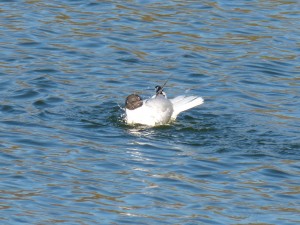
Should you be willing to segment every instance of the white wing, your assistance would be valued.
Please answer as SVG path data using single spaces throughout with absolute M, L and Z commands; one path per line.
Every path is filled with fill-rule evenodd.
M 189 109 L 200 105 L 203 104 L 204 101 L 202 97 L 194 96 L 186 96 L 182 95 L 169 100 L 172 102 L 173 106 L 172 120 L 173 119 L 177 119 L 175 118 L 179 115 L 178 114 Z

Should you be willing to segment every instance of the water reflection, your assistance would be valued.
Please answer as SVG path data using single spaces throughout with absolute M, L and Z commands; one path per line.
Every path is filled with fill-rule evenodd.
M 156 129 L 159 129 L 157 128 L 153 128 L 145 126 L 139 125 L 134 126 L 136 127 L 128 127 L 127 131 L 128 131 L 129 134 L 139 137 L 150 137 L 156 133 Z

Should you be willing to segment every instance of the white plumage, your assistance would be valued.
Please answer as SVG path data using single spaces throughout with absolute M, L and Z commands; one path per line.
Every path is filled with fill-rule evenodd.
M 173 120 L 177 118 L 178 114 L 191 108 L 201 105 L 204 101 L 202 97 L 194 96 L 186 96 L 182 95 L 171 99 L 167 99 L 164 93 L 158 93 L 151 98 L 146 100 L 142 100 L 138 95 L 132 95 L 128 96 L 126 100 L 125 113 L 125 120 L 127 124 L 141 124 L 149 126 L 153 126 L 166 124 Z M 130 101 L 131 97 L 135 100 Z M 133 106 L 129 104 L 135 105 Z
M 173 111 L 172 116 L 171 118 L 175 120 L 179 113 L 180 113 L 187 110 L 197 106 L 203 104 L 204 101 L 202 97 L 194 96 L 187 96 L 181 95 L 170 100 L 173 106 Z

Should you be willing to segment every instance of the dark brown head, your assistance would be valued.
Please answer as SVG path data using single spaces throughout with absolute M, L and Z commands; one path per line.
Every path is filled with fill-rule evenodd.
M 130 109 L 128 110 L 133 110 L 137 108 L 142 106 L 143 104 L 143 102 L 140 96 L 136 94 L 133 94 L 129 95 L 126 99 L 125 104 L 125 108 Z

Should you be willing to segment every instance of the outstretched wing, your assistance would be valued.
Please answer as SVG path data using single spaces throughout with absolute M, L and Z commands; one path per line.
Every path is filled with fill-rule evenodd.
M 169 100 L 172 102 L 173 106 L 173 110 L 172 119 L 177 119 L 175 118 L 179 115 L 178 114 L 189 109 L 200 105 L 203 104 L 204 100 L 202 97 L 194 96 L 186 96 L 182 95 Z

